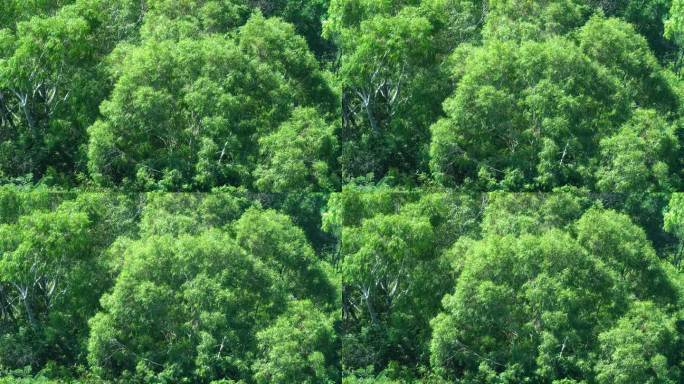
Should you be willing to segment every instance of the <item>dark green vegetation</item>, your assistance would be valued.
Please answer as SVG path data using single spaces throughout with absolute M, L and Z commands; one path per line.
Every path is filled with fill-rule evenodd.
M 675 384 L 684 382 L 684 175 L 684 0 L 0 0 L 0 383 L 296 383 Z
M 204 195 L 180 194 L 114 195 L 102 193 L 57 194 L 44 190 L 26 192 L 6 187 L 1 190 L 0 261 L 0 370 L 20 377 L 33 374 L 60 379 L 71 377 L 127 383 L 190 382 L 277 382 L 332 383 L 340 380 L 337 327 L 339 302 L 338 284 L 329 262 L 318 259 L 305 234 L 289 217 L 266 207 L 240 190 L 217 191 Z
M 6 185 L 0 191 L 0 370 L 5 377 L 57 381 L 74 378 L 91 383 L 337 383 L 396 382 L 461 383 L 680 383 L 684 378 L 684 276 L 681 263 L 684 240 L 684 197 L 679 194 L 647 194 L 641 199 L 662 214 L 648 220 L 628 209 L 629 195 L 596 195 L 577 189 L 543 193 L 467 193 L 448 191 L 401 191 L 388 187 L 364 188 L 352 185 L 325 197 L 321 228 L 306 230 L 294 223 L 310 213 L 288 213 L 269 196 L 226 187 L 208 194 L 168 193 L 125 194 L 96 192 L 58 193 L 44 187 L 30 190 Z

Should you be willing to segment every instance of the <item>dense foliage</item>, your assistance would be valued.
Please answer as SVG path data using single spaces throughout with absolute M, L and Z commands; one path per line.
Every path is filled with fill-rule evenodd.
M 0 0 L 0 383 L 205 383 L 210 384 L 331 383 L 536 383 L 540 384 L 683 383 L 684 375 L 684 0 Z

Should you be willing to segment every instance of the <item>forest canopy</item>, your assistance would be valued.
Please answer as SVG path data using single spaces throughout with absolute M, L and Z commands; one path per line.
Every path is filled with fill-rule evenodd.
M 0 0 L 0 383 L 204 383 L 209 384 L 524 383 L 557 384 L 683 383 L 684 369 L 684 0 Z

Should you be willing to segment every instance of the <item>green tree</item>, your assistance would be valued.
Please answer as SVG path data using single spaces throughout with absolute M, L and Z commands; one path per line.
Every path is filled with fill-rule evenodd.
M 637 359 L 631 342 L 641 335 L 640 331 L 631 329 L 635 316 L 629 313 L 629 308 L 639 306 L 639 300 L 652 300 L 650 306 L 659 310 L 652 316 L 669 316 L 679 301 L 677 284 L 658 259 L 643 231 L 632 223 L 627 216 L 613 211 L 572 205 L 563 213 L 569 202 L 583 200 L 553 193 L 547 198 L 529 194 L 495 194 L 496 199 L 485 209 L 482 239 L 461 240 L 455 244 L 453 256 L 459 256 L 461 265 L 454 293 L 446 296 L 443 302 L 445 310 L 432 321 L 431 361 L 433 369 L 445 379 L 476 383 L 539 381 L 544 382 L 594 382 L 614 382 L 624 360 L 616 361 L 617 355 Z M 677 340 L 666 358 L 650 355 L 662 345 L 646 348 L 645 357 L 632 372 L 651 375 L 650 366 L 660 371 L 654 375 L 675 375 L 677 371 Z M 644 329 L 644 341 L 659 337 L 664 341 L 668 336 L 652 336 Z M 638 381 L 645 376 L 628 376 Z M 631 331 L 630 336 L 617 336 Z
M 260 190 L 277 193 L 288 192 L 317 192 L 338 190 L 339 178 L 337 174 L 337 140 L 334 129 L 323 120 L 315 109 L 311 108 L 294 110 L 290 119 L 282 124 L 275 132 L 263 137 L 259 141 L 261 154 L 263 159 L 255 171 L 255 184 Z
M 185 38 L 198 38 L 207 33 L 229 33 L 246 22 L 251 10 L 244 0 L 193 0 L 189 1 L 167 0 L 153 0 L 147 2 L 144 22 L 141 26 L 141 35 L 146 39 L 167 40 L 165 39 L 178 40 Z
M 531 1 L 497 0 L 488 2 L 489 8 L 482 34 L 490 40 L 542 41 L 554 36 L 563 35 L 583 25 L 591 14 L 593 10 L 590 1 L 580 0 L 553 0 Z
M 655 55 L 664 62 L 675 59 L 677 51 L 676 45 L 667 39 L 666 34 L 667 19 L 672 13 L 672 7 L 678 0 L 648 0 L 646 1 L 624 1 L 612 2 L 620 6 L 615 13 L 632 24 L 637 32 L 646 38 Z M 611 16 L 614 14 L 607 10 L 606 14 Z
M 618 321 L 615 327 L 599 335 L 601 347 L 601 359 L 597 366 L 597 383 L 604 384 L 649 383 L 677 383 L 681 381 L 681 370 L 677 363 L 682 361 L 682 353 L 681 326 L 677 324 L 679 318 L 670 316 L 651 302 L 635 302 L 629 312 Z
M 673 41 L 681 47 L 684 42 L 684 3 L 680 0 L 672 0 L 670 9 L 669 10 L 669 16 L 665 23 L 664 30 L 665 37 Z
M 340 373 L 338 367 L 338 350 L 339 346 L 333 318 L 317 309 L 309 300 L 291 302 L 287 311 L 283 314 L 269 327 L 257 333 L 259 356 L 254 363 L 254 377 L 256 382 L 261 384 L 278 382 L 282 383 L 329 384 L 340 382 Z
M 346 179 L 370 175 L 375 182 L 387 177 L 397 177 L 408 183 L 416 183 L 418 174 L 427 172 L 429 132 L 427 128 L 441 113 L 439 106 L 448 93 L 448 75 L 440 66 L 450 50 L 461 42 L 477 41 L 483 5 L 477 1 L 362 1 L 338 0 L 331 3 L 328 22 L 325 33 L 337 42 L 342 53 L 341 63 L 338 75 L 342 91 L 341 168 Z
M 444 185 L 453 186 L 463 183 L 480 189 L 537 190 L 567 184 L 584 184 L 588 178 L 587 169 L 590 156 L 596 151 L 594 136 L 612 130 L 607 123 L 627 113 L 627 106 L 614 80 L 582 53 L 576 45 L 564 39 L 555 38 L 542 42 L 524 42 L 520 45 L 509 42 L 492 42 L 468 56 L 456 93 L 444 105 L 447 116 L 432 126 L 431 166 L 435 179 Z
M 111 287 L 113 279 L 112 261 L 105 251 L 117 236 L 129 233 L 132 229 L 132 206 L 125 197 L 97 194 L 84 194 L 62 203 L 56 208 L 41 193 L 26 192 L 15 195 L 15 202 L 23 200 L 19 215 L 3 216 L 8 222 L 0 226 L 0 341 L 0 371 L 30 367 L 34 372 L 55 364 L 69 370 L 85 362 L 85 342 L 87 338 L 87 320 L 99 309 L 99 296 Z
M 135 189 L 200 190 L 222 185 L 251 185 L 251 173 L 256 165 L 258 153 L 258 137 L 272 133 L 289 117 L 292 104 L 325 105 L 333 96 L 304 40 L 296 35 L 292 27 L 280 21 L 255 15 L 242 27 L 234 38 L 215 34 L 203 34 L 197 37 L 175 40 L 147 38 L 137 47 L 124 46 L 116 52 L 117 60 L 113 70 L 117 80 L 111 96 L 101 107 L 104 118 L 90 127 L 89 168 L 95 181 L 104 186 L 120 185 Z
M 678 190 L 681 183 L 678 170 L 682 169 L 679 157 L 680 147 L 678 135 L 679 129 L 678 125 L 670 124 L 653 110 L 637 110 L 628 122 L 623 125 L 614 135 L 602 139 L 600 144 L 602 165 L 597 171 L 596 177 L 598 189 L 607 192 L 630 192 L 639 191 L 648 192 L 671 191 Z
M 447 193 L 424 194 L 417 202 L 405 204 L 395 213 L 378 212 L 355 225 L 343 226 L 341 235 L 340 264 L 343 287 L 343 366 L 346 374 L 372 365 L 378 372 L 392 364 L 405 365 L 409 371 L 416 369 L 419 364 L 427 362 L 428 344 L 430 337 L 429 321 L 439 310 L 439 300 L 449 290 L 453 277 L 449 258 L 443 256 L 443 251 L 460 236 L 475 230 L 474 220 L 478 211 L 474 200 L 467 196 Z
M 63 6 L 74 2 L 74 0 L 35 0 L 31 1 L 11 0 L 1 0 L 0 5 L 3 10 L 3 14 L 0 18 L 0 29 L 4 28 L 15 29 L 18 22 L 26 20 L 34 16 L 45 16 L 50 15 Z
M 605 163 L 616 161 L 648 162 L 638 160 L 639 150 L 630 150 L 630 155 L 608 152 L 622 141 L 607 138 L 626 133 L 635 125 L 646 120 L 639 109 L 631 123 L 627 123 L 634 112 L 634 105 L 656 110 L 663 117 L 659 126 L 667 126 L 677 116 L 679 100 L 673 83 L 650 51 L 646 42 L 630 25 L 618 20 L 593 17 L 576 33 L 577 43 L 567 38 L 553 37 L 537 42 L 487 40 L 484 45 L 468 54 L 463 68 L 457 71 L 458 85 L 455 92 L 443 105 L 447 116 L 432 126 L 431 167 L 435 179 L 442 184 L 451 187 L 462 184 L 479 189 L 532 190 L 550 190 L 557 186 L 569 185 L 594 187 L 594 175 L 602 154 L 606 156 Z M 668 159 L 654 169 L 658 179 L 677 180 L 680 166 L 675 159 Z M 671 133 L 662 133 L 666 137 L 655 149 L 664 158 L 677 151 L 678 139 Z M 648 185 L 631 185 L 651 190 L 665 187 L 648 179 Z M 606 184 L 606 171 L 601 169 L 601 183 Z M 603 152 L 597 143 L 605 139 Z M 626 123 L 624 131 L 619 130 Z
M 167 235 L 150 237 L 133 243 L 126 249 L 124 265 L 112 292 L 102 298 L 103 310 L 90 320 L 90 338 L 88 344 L 88 359 L 95 373 L 107 380 L 154 382 L 169 380 L 175 382 L 188 381 L 208 383 L 222 378 L 238 380 L 249 378 L 249 359 L 256 346 L 255 333 L 278 313 L 283 305 L 284 293 L 273 288 L 272 273 L 252 256 L 246 253 L 228 236 L 216 230 L 211 230 L 196 236 L 182 235 L 175 239 Z
M 90 246 L 87 234 L 88 220 L 86 214 L 68 215 L 45 212 L 22 217 L 16 225 L 2 225 L 2 258 L 0 263 L 3 309 L 2 334 L 3 344 L 11 348 L 3 348 L 0 357 L 0 366 L 11 369 L 26 366 L 40 368 L 48 359 L 65 363 L 73 361 L 78 353 L 78 344 L 69 341 L 82 339 L 83 326 L 88 316 L 97 306 L 97 293 L 101 287 L 97 280 L 106 274 L 95 260 L 87 258 Z M 85 288 L 90 284 L 99 287 L 95 292 Z
M 101 63 L 118 41 L 127 39 L 133 35 L 132 21 L 137 15 L 132 2 L 110 2 L 98 0 L 79 0 L 60 9 L 53 15 L 38 15 L 25 21 L 17 20 L 16 29 L 0 31 L 0 125 L 2 132 L 0 136 L 0 177 L 32 176 L 33 182 L 44 177 L 57 179 L 51 182 L 73 183 L 75 174 L 84 173 L 86 129 L 97 117 L 98 105 L 107 95 L 111 85 Z M 25 3 L 44 3 L 31 1 Z
M 328 41 L 322 37 L 322 33 L 323 23 L 327 17 L 329 0 L 247 0 L 253 7 L 257 8 L 267 17 L 279 17 L 295 26 L 297 33 L 305 38 L 311 50 L 318 57 L 325 60 L 330 58 L 335 52 L 335 47 Z
M 178 194 L 174 193 L 152 192 L 146 194 L 141 212 L 139 226 L 139 233 L 141 237 L 157 235 L 168 235 L 177 236 L 183 234 L 197 235 L 203 231 L 212 228 L 227 228 L 236 220 L 254 203 L 248 196 L 244 189 L 228 187 L 211 190 L 209 194 L 189 193 Z
M 567 235 L 554 229 L 539 236 L 525 235 L 518 238 L 490 236 L 468 250 L 463 271 L 458 281 L 455 293 L 445 298 L 443 304 L 447 311 L 433 320 L 432 365 L 447 378 L 459 377 L 465 382 L 486 382 L 535 380 L 548 381 L 565 377 L 584 377 L 590 374 L 591 344 L 602 329 L 601 324 L 615 317 L 614 311 L 623 304 L 623 293 L 613 291 L 609 272 Z
M 592 17 L 579 31 L 578 38 L 581 49 L 593 60 L 606 68 L 619 79 L 621 87 L 635 105 L 645 108 L 652 108 L 665 115 L 676 113 L 680 103 L 679 95 L 676 90 L 676 85 L 671 82 L 667 72 L 662 69 L 644 38 L 636 32 L 633 25 L 614 18 L 605 19 L 601 17 Z
M 684 196 L 680 193 L 673 193 L 669 198 L 669 202 L 665 210 L 663 224 L 664 230 L 673 235 L 677 239 L 679 243 L 673 253 L 671 261 L 677 269 L 681 269 L 684 252 Z
M 235 223 L 233 227 L 237 243 L 243 248 L 277 273 L 276 281 L 281 289 L 297 299 L 310 299 L 320 305 L 333 303 L 335 291 L 314 251 L 309 244 L 302 230 L 294 225 L 289 217 L 272 210 L 262 210 L 253 208 L 246 211 Z
M 661 266 L 660 261 L 654 251 L 643 230 L 632 223 L 628 216 L 610 210 L 604 211 L 594 209 L 586 212 L 576 223 L 577 241 L 594 256 L 598 258 L 610 268 L 616 275 L 616 283 L 626 285 L 626 290 L 641 300 L 652 300 L 661 304 L 676 300 L 676 289 Z

